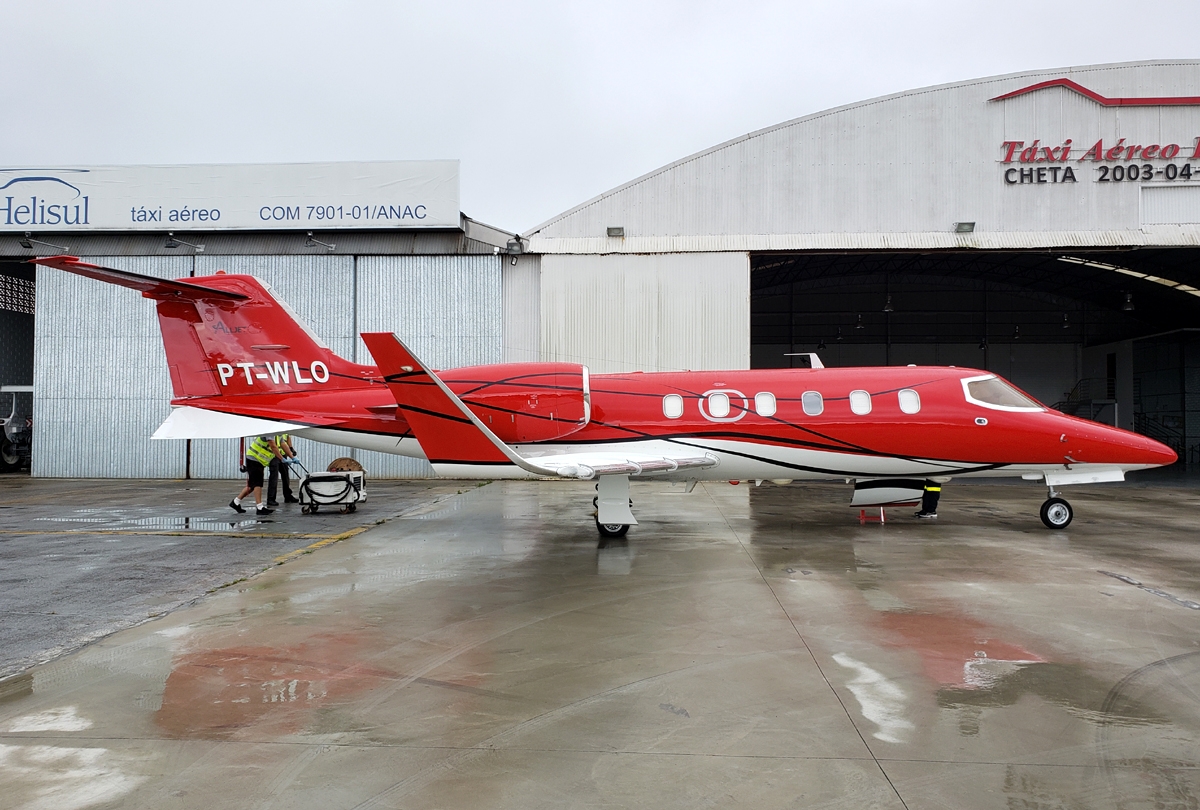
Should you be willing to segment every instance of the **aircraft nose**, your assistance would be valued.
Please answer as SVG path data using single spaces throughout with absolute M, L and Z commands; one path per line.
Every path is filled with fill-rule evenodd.
M 1165 466 L 1175 463 L 1178 457 L 1175 451 L 1168 446 L 1150 437 L 1113 427 L 1096 426 L 1100 428 L 1099 434 L 1091 437 L 1097 444 L 1089 453 L 1097 462 L 1102 460 L 1124 465 L 1137 466 Z
M 1139 451 L 1145 455 L 1147 460 L 1143 463 L 1153 464 L 1163 466 L 1174 464 L 1178 459 L 1177 453 L 1167 445 L 1145 436 L 1134 434 L 1140 441 Z

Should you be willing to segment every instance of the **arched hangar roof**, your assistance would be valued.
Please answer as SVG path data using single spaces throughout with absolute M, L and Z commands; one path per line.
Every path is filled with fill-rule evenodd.
M 1200 135 L 1200 60 L 1172 60 L 1061 68 L 996 76 L 899 93 L 798 118 L 721 144 L 649 173 L 571 209 L 528 232 L 531 252 L 580 253 L 711 251 L 1095 248 L 1200 245 L 1200 184 Z M 956 223 L 974 223 L 972 232 L 956 232 Z M 607 236 L 610 227 L 623 228 L 623 236 Z

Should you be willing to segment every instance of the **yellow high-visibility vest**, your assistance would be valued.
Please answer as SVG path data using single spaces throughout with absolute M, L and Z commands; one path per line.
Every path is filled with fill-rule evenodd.
M 271 450 L 269 446 L 268 441 L 265 437 L 260 436 L 255 438 L 247 448 L 246 453 L 247 457 L 258 461 L 265 466 L 269 464 L 275 455 Z

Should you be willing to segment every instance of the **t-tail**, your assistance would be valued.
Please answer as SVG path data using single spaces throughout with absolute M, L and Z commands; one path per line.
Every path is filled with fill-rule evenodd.
M 155 300 L 174 396 L 173 405 L 200 398 L 296 393 L 330 389 L 367 387 L 377 374 L 375 367 L 355 364 L 341 358 L 321 342 L 267 284 L 253 276 L 221 273 L 176 281 L 92 265 L 69 255 L 32 259 L 35 263 L 141 291 L 143 296 Z

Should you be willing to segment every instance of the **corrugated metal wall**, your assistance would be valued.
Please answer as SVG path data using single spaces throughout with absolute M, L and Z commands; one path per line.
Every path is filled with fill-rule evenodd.
M 184 442 L 151 441 L 151 433 L 169 413 L 170 383 L 154 306 L 134 291 L 46 268 L 38 267 L 35 335 L 33 475 L 48 477 L 109 477 L 176 478 L 184 476 L 186 449 Z M 122 269 L 159 277 L 182 277 L 192 272 L 192 256 L 127 258 L 120 261 Z
M 154 441 L 149 438 L 169 412 L 170 383 L 154 306 L 135 292 L 39 266 L 35 343 L 35 439 L 33 475 L 51 477 L 184 477 L 188 445 L 182 441 Z M 361 362 L 373 363 L 365 347 L 356 337 L 358 331 L 395 330 L 428 362 L 440 368 L 502 361 L 502 257 L 491 255 L 423 256 L 196 256 L 172 257 L 108 257 L 87 260 L 144 274 L 176 278 L 217 272 L 251 273 L 267 282 L 338 355 Z M 374 477 L 425 477 L 433 474 L 426 462 L 298 440 L 299 453 L 309 470 L 323 469 L 336 455 L 355 455 Z M 238 478 L 237 440 L 206 440 L 192 442 L 191 475 L 198 478 Z
M 543 255 L 540 263 L 541 359 L 583 363 L 595 373 L 615 372 L 750 368 L 750 275 L 748 254 L 742 253 L 642 255 Z
M 1193 186 L 1163 187 L 1143 186 L 1141 190 L 1141 203 L 1142 207 L 1141 220 L 1144 225 L 1167 225 L 1200 223 L 1200 187 Z
M 500 265 L 503 257 L 487 256 L 361 256 L 357 261 L 357 332 L 390 331 L 398 334 L 423 361 L 438 369 L 500 362 L 502 358 L 502 289 Z M 432 470 L 425 461 L 366 451 L 356 451 L 356 456 L 373 477 L 432 477 Z M 369 353 L 360 338 L 357 342 L 357 361 L 372 363 Z
M 502 257 L 503 315 L 503 362 L 537 362 L 540 358 L 541 317 L 540 310 L 540 257 L 535 255 L 524 255 L 515 257 Z

